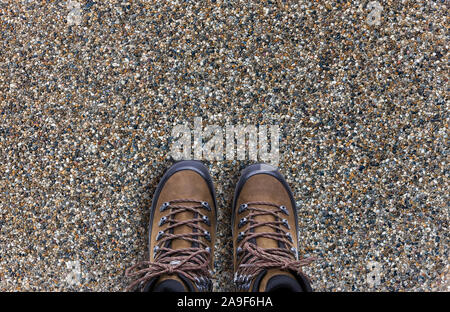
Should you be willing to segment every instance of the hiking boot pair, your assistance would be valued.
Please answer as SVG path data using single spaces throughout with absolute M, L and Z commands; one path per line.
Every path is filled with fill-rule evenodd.
M 154 292 L 167 291 L 175 292 L 194 291 L 211 291 L 213 284 L 211 278 L 214 265 L 214 247 L 217 225 L 217 205 L 213 183 L 207 168 L 199 161 L 188 160 L 178 162 L 169 168 L 158 185 L 153 198 L 150 215 L 149 236 L 150 259 L 135 265 L 126 270 L 126 276 L 135 279 L 128 288 Z M 236 187 L 232 208 L 232 232 L 234 259 L 234 282 L 238 291 L 311 291 L 309 279 L 302 273 L 301 267 L 310 263 L 313 258 L 298 260 L 298 224 L 294 198 L 288 184 L 277 169 L 267 164 L 256 164 L 248 167 L 243 171 Z

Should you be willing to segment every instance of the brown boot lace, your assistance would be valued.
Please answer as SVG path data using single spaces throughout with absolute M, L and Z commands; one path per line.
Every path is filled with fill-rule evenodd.
M 240 219 L 238 226 L 239 228 L 248 223 L 249 225 L 245 232 L 238 233 L 237 242 L 241 247 L 237 247 L 237 257 L 241 259 L 239 266 L 234 277 L 234 282 L 239 290 L 248 290 L 253 280 L 259 273 L 265 269 L 279 269 L 292 271 L 309 279 L 302 271 L 301 267 L 308 265 L 317 258 L 311 257 L 298 260 L 298 252 L 294 245 L 291 234 L 287 231 L 290 227 L 287 220 L 281 216 L 290 214 L 285 206 L 281 206 L 268 202 L 259 202 L 258 201 L 241 204 L 238 210 L 238 214 L 249 210 L 249 214 L 244 218 Z M 269 238 L 284 244 L 285 248 L 262 248 L 257 246 L 255 242 L 257 238 Z M 275 221 L 267 221 L 261 222 L 253 220 L 256 216 L 271 215 L 275 217 Z M 274 232 L 264 232 L 256 233 L 250 231 L 261 226 L 267 226 L 275 230 Z M 255 207 L 255 205 L 262 206 L 266 206 L 278 208 L 277 210 Z
M 211 257 L 211 248 L 199 238 L 204 237 L 207 241 L 211 241 L 211 236 L 209 232 L 204 230 L 198 223 L 202 222 L 209 225 L 210 221 L 207 216 L 201 214 L 200 209 L 212 210 L 207 202 L 188 199 L 180 199 L 164 203 L 160 208 L 161 211 L 172 209 L 169 214 L 161 219 L 159 225 L 166 223 L 171 223 L 165 230 L 159 232 L 157 238 L 158 244 L 153 248 L 154 256 L 154 262 L 146 261 L 142 261 L 132 266 L 125 271 L 125 276 L 136 279 L 127 287 L 127 291 L 135 289 L 138 285 L 140 289 L 153 278 L 166 274 L 177 274 L 182 276 L 193 282 L 199 291 L 212 290 L 211 272 L 209 270 L 209 264 Z M 173 239 L 181 239 L 193 243 L 191 248 L 173 249 L 166 247 Z M 188 220 L 178 221 L 174 219 L 175 215 L 184 212 L 192 212 L 198 216 Z M 169 231 L 183 225 L 191 227 L 193 231 L 191 233 L 175 234 L 171 234 Z M 182 203 L 193 203 L 197 205 L 189 207 L 182 205 Z

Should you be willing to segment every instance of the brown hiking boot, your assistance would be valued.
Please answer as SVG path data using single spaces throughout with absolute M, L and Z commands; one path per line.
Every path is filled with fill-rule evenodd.
M 313 258 L 298 260 L 298 225 L 297 214 L 294 197 L 285 179 L 277 169 L 269 165 L 263 164 L 256 164 L 248 167 L 243 171 L 236 187 L 232 210 L 232 224 L 234 255 L 234 281 L 238 290 L 258 292 L 263 291 L 312 291 L 309 280 L 301 270 L 301 267 L 312 262 Z
M 213 267 L 214 242 L 216 231 L 216 202 L 213 184 L 207 168 L 201 162 L 187 160 L 178 162 L 169 168 L 158 185 L 153 198 L 150 214 L 149 239 L 150 260 L 139 263 L 126 270 L 126 276 L 135 278 L 134 282 L 128 287 L 129 290 L 137 288 L 144 291 L 170 291 L 174 292 L 193 291 L 212 291 L 211 271 Z

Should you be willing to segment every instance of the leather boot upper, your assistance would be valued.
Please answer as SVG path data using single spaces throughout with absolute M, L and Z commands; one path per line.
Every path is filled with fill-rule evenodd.
M 149 232 L 149 261 L 141 262 L 127 270 L 127 275 L 136 279 L 130 286 L 132 288 L 137 286 L 144 290 L 149 291 L 173 287 L 177 291 L 183 287 L 187 291 L 204 291 L 212 289 L 211 272 L 214 261 L 214 244 L 216 233 L 216 203 L 212 183 L 206 168 L 198 162 L 186 161 L 175 164 L 162 179 L 156 190 L 151 209 Z
M 298 252 L 299 248 L 297 230 L 298 224 L 295 203 L 286 182 L 275 168 L 265 165 L 269 170 L 265 172 L 260 170 L 257 174 L 250 175 L 247 171 L 247 177 L 241 177 L 235 197 L 233 215 L 233 234 L 235 282 L 239 290 L 263 291 L 271 278 L 277 275 L 284 275 L 288 278 L 300 279 L 302 283 L 308 282 L 305 275 L 301 272 L 300 267 L 309 263 L 312 259 L 298 260 Z M 304 286 L 306 291 L 310 289 L 309 284 Z

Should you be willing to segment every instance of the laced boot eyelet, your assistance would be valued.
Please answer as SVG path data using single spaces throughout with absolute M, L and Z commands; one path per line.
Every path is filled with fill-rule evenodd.
M 237 255 L 239 256 L 243 251 L 244 250 L 240 247 L 237 247 L 236 252 Z
M 195 284 L 196 288 L 200 291 L 201 291 L 205 290 L 203 288 L 203 284 L 202 280 L 201 280 L 197 277 L 195 277 Z
M 289 213 L 286 207 L 287 206 L 282 205 L 278 207 L 280 208 L 278 209 L 280 209 L 283 214 L 284 212 L 284 214 L 289 216 Z
M 162 212 L 166 210 L 170 205 L 170 202 L 165 202 L 161 205 L 160 210 L 160 212 Z
M 238 242 L 239 242 L 244 238 L 245 234 L 245 232 L 241 232 L 238 234 L 237 241 Z
M 240 228 L 245 225 L 248 221 L 248 219 L 244 217 L 245 218 L 240 219 L 238 226 L 238 228 Z
M 202 276 L 200 277 L 195 277 L 194 282 L 195 280 L 195 285 L 199 291 L 204 291 L 212 288 L 212 280 L 206 277 Z
M 293 255 L 297 257 L 297 253 L 298 255 L 297 250 L 295 247 L 291 247 L 291 249 L 290 250 Z
M 161 239 L 164 234 L 164 231 L 159 231 L 156 238 L 157 241 Z
M 209 226 L 211 225 L 209 218 L 206 216 L 202 216 L 202 219 L 205 224 Z
M 210 288 L 210 287 L 212 283 L 209 278 L 205 277 L 201 277 L 201 278 L 203 282 L 204 291 L 205 290 L 211 289 Z
M 211 208 L 208 202 L 204 201 L 201 202 L 202 207 L 206 209 L 207 211 L 211 211 Z
M 290 227 L 287 219 L 283 219 L 282 222 L 283 222 L 283 226 L 287 228 L 288 229 L 290 229 Z
M 286 235 L 286 236 L 291 243 L 293 242 L 292 236 L 291 233 L 287 232 Z
M 165 216 L 161 218 L 159 222 L 159 226 L 161 226 L 167 222 L 167 217 Z
M 242 213 L 243 212 L 248 208 L 248 204 L 242 204 L 239 206 L 238 213 Z
M 205 277 L 204 277 L 207 288 L 208 289 L 210 289 L 212 286 L 212 282 L 211 278 Z
M 238 284 L 240 279 L 241 275 L 239 275 L 236 273 L 235 273 L 233 281 L 235 284 Z
M 206 240 L 210 242 L 211 240 L 211 236 L 209 231 L 204 231 L 204 235 Z
M 155 258 L 158 251 L 159 251 L 160 247 L 159 246 L 155 246 L 153 249 L 153 258 Z
M 251 277 L 250 275 L 246 275 L 243 282 L 245 283 L 242 286 L 242 287 L 244 290 L 248 290 L 250 287 L 251 281 Z

